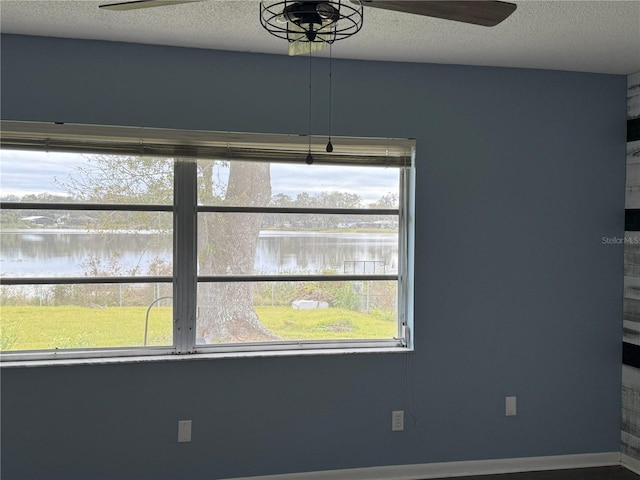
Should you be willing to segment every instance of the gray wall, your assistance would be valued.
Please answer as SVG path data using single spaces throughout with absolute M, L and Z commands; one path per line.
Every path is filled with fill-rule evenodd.
M 2 369 L 2 479 L 177 479 L 198 474 L 210 479 L 241 476 L 382 465 L 620 451 L 621 332 L 623 247 L 603 244 L 602 236 L 623 237 L 625 157 L 626 77 L 547 71 L 394 63 L 334 61 L 334 134 L 417 138 L 415 353 L 408 354 L 367 354 L 278 358 L 226 359 L 116 365 Z M 2 119 L 260 132 L 306 133 L 307 59 L 276 56 L 6 35 L 2 37 Z M 313 133 L 326 133 L 327 62 L 316 60 Z M 390 410 L 412 408 L 418 424 L 409 415 L 404 433 L 390 432 Z M 193 443 L 176 444 L 177 419 L 193 419 Z M 518 417 L 504 417 L 504 395 L 518 395 Z

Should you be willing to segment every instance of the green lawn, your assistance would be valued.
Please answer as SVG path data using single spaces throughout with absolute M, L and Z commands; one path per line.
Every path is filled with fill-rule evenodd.
M 255 311 L 264 325 L 281 338 L 285 340 L 302 340 L 319 339 L 326 340 L 391 338 L 397 336 L 397 329 L 396 322 L 383 319 L 374 314 L 367 314 L 344 309 L 335 308 L 315 310 L 296 310 L 290 307 L 256 307 Z
M 140 346 L 144 344 L 144 335 L 146 307 L 129 307 L 95 308 L 72 306 L 2 306 L 0 310 L 0 320 L 2 344 L 3 350 L 20 350 L 93 347 L 119 347 Z M 156 307 L 150 313 L 149 318 L 148 345 L 171 345 L 171 307 Z
M 0 310 L 0 346 L 2 350 L 60 349 L 90 347 L 120 347 L 143 346 L 144 336 L 146 307 L 124 307 L 94 308 L 71 306 L 2 306 Z M 390 338 L 396 336 L 396 323 L 375 314 L 367 314 L 336 308 L 317 310 L 295 310 L 289 307 L 263 307 L 255 309 L 263 324 L 283 340 L 325 340 Z M 156 346 L 171 345 L 172 307 L 156 307 L 150 311 L 147 344 Z

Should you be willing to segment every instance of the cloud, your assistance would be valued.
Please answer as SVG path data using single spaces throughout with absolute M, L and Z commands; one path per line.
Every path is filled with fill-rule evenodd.
M 273 163 L 271 167 L 272 190 L 274 194 L 282 193 L 295 198 L 299 193 L 306 192 L 310 194 L 338 191 L 358 194 L 367 203 L 379 200 L 383 195 L 389 192 L 398 192 L 399 174 L 398 169 L 378 167 L 364 167 L 321 165 L 290 165 Z
M 299 194 L 305 192 L 311 195 L 338 191 L 358 194 L 365 204 L 379 200 L 385 193 L 398 191 L 399 173 L 396 168 L 348 166 L 291 164 L 271 163 L 271 181 L 273 194 L 285 194 L 294 198 Z M 15 195 L 21 197 L 28 194 L 46 193 L 64 195 L 66 191 L 57 184 L 55 180 L 64 181 L 79 166 L 87 164 L 87 156 L 82 154 L 51 152 L 36 152 L 9 150 L 1 150 L 0 155 L 0 196 Z M 225 181 L 227 176 L 221 171 L 220 180 Z
M 7 150 L 1 150 L 0 155 L 0 196 L 13 195 L 22 196 L 30 194 L 48 193 L 62 195 L 67 192 L 54 182 L 56 178 L 63 180 L 78 166 L 86 163 L 86 159 L 81 154 L 50 152 L 38 152 Z

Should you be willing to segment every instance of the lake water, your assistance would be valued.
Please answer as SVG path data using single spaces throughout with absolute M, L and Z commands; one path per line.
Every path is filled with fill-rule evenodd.
M 170 266 L 172 257 L 171 237 L 153 232 L 142 233 L 120 232 L 97 233 L 80 230 L 31 229 L 22 231 L 0 231 L 0 275 L 8 277 L 82 276 L 97 271 L 102 275 L 131 275 L 136 268 L 136 275 L 148 275 L 150 265 L 160 262 Z M 260 235 L 256 253 L 255 272 L 264 274 L 287 273 L 320 273 L 329 269 L 342 273 L 397 273 L 398 239 L 396 234 L 295 232 L 262 231 Z

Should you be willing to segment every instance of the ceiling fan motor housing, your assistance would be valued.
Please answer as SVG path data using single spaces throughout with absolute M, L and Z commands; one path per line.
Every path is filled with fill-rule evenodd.
M 301 1 L 281 0 L 263 0 L 260 4 L 260 19 L 262 26 L 274 36 L 288 40 L 289 42 L 332 43 L 340 39 L 346 38 L 358 32 L 362 26 L 363 15 L 361 2 L 357 0 L 305 0 Z

